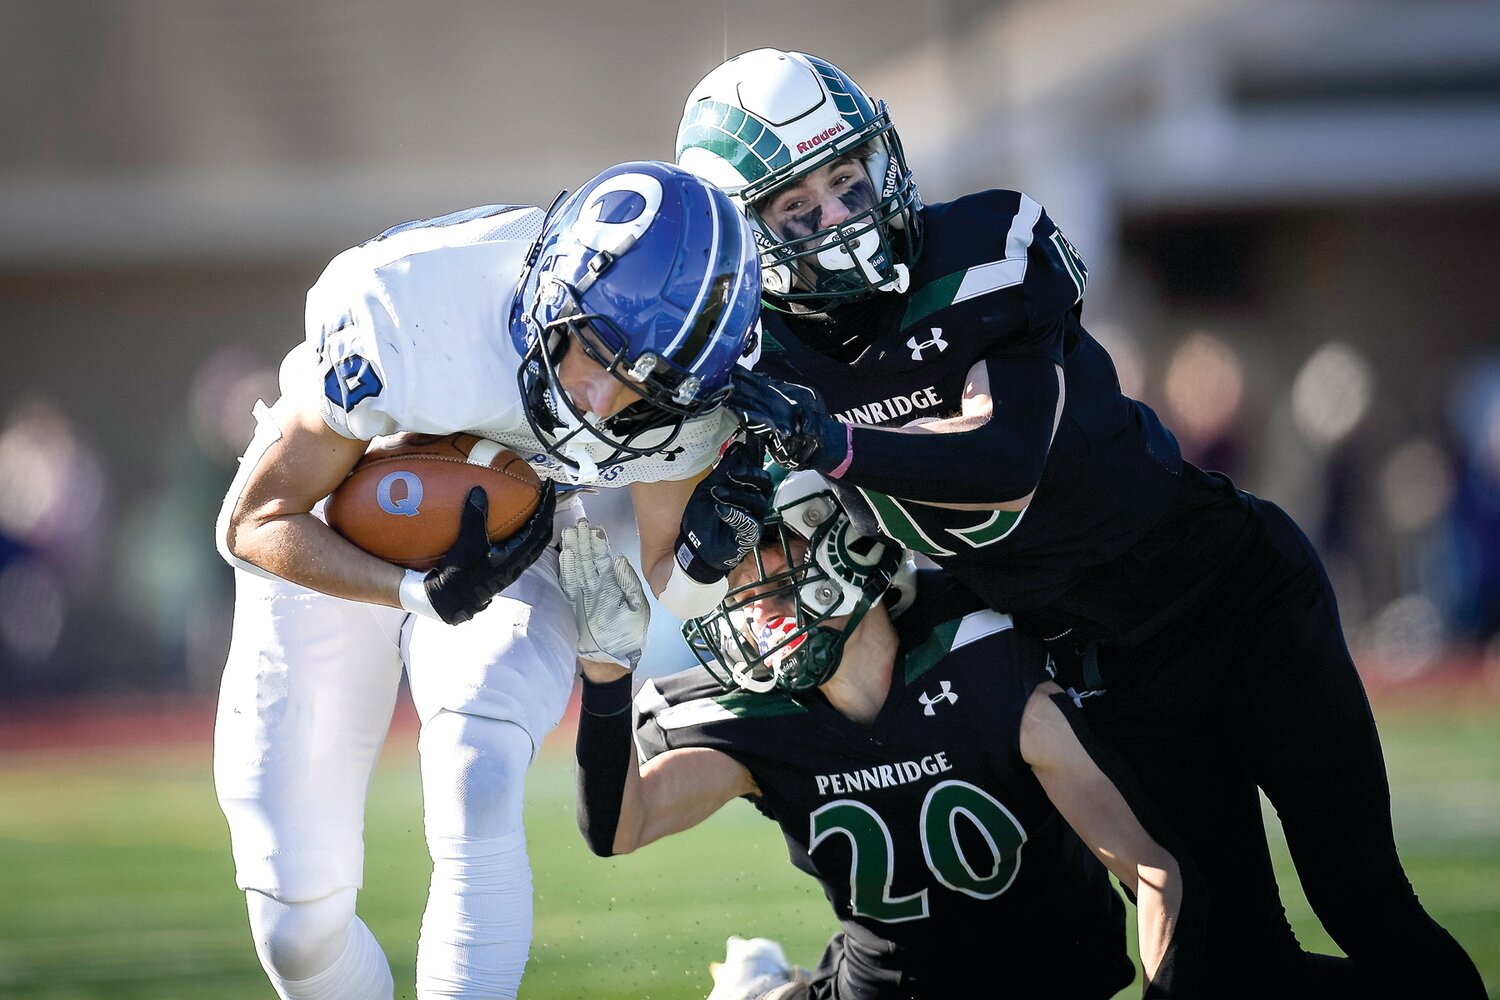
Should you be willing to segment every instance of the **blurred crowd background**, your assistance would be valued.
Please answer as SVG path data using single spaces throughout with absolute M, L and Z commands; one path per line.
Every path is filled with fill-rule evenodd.
M 212 548 L 212 520 L 251 428 L 252 402 L 275 399 L 278 359 L 301 337 L 303 296 L 332 255 L 396 223 L 487 203 L 542 203 L 617 160 L 668 158 L 686 92 L 725 56 L 767 44 L 831 58 L 890 108 L 928 202 L 991 186 L 1021 189 L 1043 204 L 1091 265 L 1084 322 L 1113 352 L 1128 391 L 1159 409 L 1191 459 L 1288 508 L 1318 545 L 1335 580 L 1351 644 L 1370 676 L 1404 677 L 1492 667 L 1500 651 L 1500 5 L 1486 0 L 1394 2 L 1239 0 L 644 0 L 640 3 L 346 0 L 19 0 L 0 6 L 0 699 L 88 692 L 213 692 L 229 638 L 233 576 Z M 647 673 L 686 663 L 674 624 L 658 611 Z M 593 507 L 628 550 L 629 510 L 607 493 Z

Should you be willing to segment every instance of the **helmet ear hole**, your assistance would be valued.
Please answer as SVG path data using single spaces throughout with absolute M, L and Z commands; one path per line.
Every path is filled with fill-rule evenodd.
M 777 264 L 769 267 L 763 267 L 763 287 L 766 292 L 779 295 L 791 291 L 792 286 L 790 269 L 785 265 Z

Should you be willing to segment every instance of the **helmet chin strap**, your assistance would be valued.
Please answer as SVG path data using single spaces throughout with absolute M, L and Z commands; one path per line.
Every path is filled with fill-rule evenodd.
M 776 677 L 769 674 L 763 677 L 756 677 L 746 662 L 740 658 L 729 664 L 730 673 L 741 687 L 754 693 L 761 694 L 774 690 L 777 685 Z
M 591 485 L 597 480 L 600 472 L 598 465 L 586 452 L 576 439 L 569 442 L 559 449 L 564 456 L 576 464 L 576 469 L 571 476 L 575 481 L 577 485 Z
M 890 286 L 882 290 L 903 293 L 910 287 L 910 272 L 907 265 L 897 263 L 892 266 L 896 276 L 895 282 Z
M 871 263 L 870 258 L 881 250 L 881 242 L 873 229 L 867 228 L 852 239 L 849 230 L 831 234 L 824 242 L 816 257 L 817 264 L 830 271 L 846 270 L 852 266 L 859 266 L 868 284 L 882 291 L 904 292 L 909 286 L 909 270 L 905 264 L 894 264 L 895 280 L 889 283 Z
M 771 667 L 777 683 L 786 690 L 795 691 L 821 686 L 837 672 L 842 661 L 845 645 L 864 614 L 860 611 L 851 616 L 844 629 L 837 629 L 822 623 L 811 627 L 798 645 Z
M 600 471 L 597 463 L 587 452 L 586 433 L 580 430 L 583 422 L 576 417 L 571 406 L 566 405 L 566 401 L 560 398 L 564 390 L 555 386 L 549 386 L 549 391 L 554 394 L 552 402 L 556 420 L 562 431 L 557 437 L 568 437 L 557 449 L 562 456 L 576 465 L 576 470 L 570 473 L 570 477 L 579 485 L 589 485 L 596 481 Z

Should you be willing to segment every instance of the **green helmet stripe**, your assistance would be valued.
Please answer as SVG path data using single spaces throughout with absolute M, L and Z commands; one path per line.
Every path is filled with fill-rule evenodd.
M 702 148 L 723 158 L 748 182 L 752 182 L 792 162 L 791 151 L 770 129 L 765 122 L 739 108 L 720 102 L 705 100 L 697 103 L 684 119 L 678 138 L 678 158 L 687 148 Z
M 852 80 L 830 64 L 814 57 L 810 60 L 822 78 L 834 100 L 835 107 L 848 124 L 855 129 L 861 128 L 875 118 L 875 111 L 868 99 Z

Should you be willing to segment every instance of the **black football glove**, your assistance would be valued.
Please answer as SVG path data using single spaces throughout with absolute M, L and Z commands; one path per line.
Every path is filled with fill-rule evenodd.
M 517 579 L 541 554 L 552 540 L 556 495 L 549 483 L 544 483 L 538 508 L 515 534 L 496 544 L 490 544 L 487 531 L 488 498 L 483 488 L 476 485 L 468 492 L 462 514 L 458 538 L 437 567 L 426 574 L 422 583 L 432 608 L 444 622 L 456 625 L 467 621 L 488 606 L 493 598 Z
M 844 463 L 848 455 L 849 438 L 847 426 L 830 415 L 820 396 L 814 389 L 737 367 L 732 373 L 733 388 L 727 404 L 750 433 L 766 436 L 770 456 L 780 464 L 794 470 L 811 468 L 823 473 L 830 473 Z
M 712 471 L 695 487 L 684 508 L 680 530 L 675 548 L 677 562 L 688 576 L 699 583 L 710 584 L 725 578 L 758 544 L 764 519 L 769 513 L 774 486 L 770 475 L 764 466 L 764 447 L 757 439 L 735 442 L 725 451 Z

